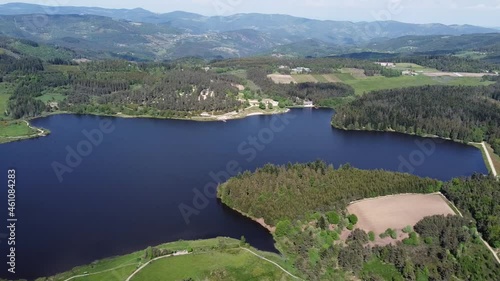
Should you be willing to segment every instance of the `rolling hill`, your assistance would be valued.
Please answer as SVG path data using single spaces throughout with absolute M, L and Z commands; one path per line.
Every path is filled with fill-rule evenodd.
M 109 9 L 89 7 L 68 7 L 62 6 L 54 7 L 16 3 L 0 5 L 0 14 L 9 15 L 41 14 L 52 15 L 71 14 L 104 16 L 128 21 L 167 25 L 187 33 L 197 34 L 214 33 L 251 29 L 265 33 L 279 40 L 284 40 L 290 43 L 308 39 L 315 39 L 330 43 L 341 44 L 355 44 L 382 37 L 393 38 L 409 35 L 457 35 L 475 33 L 499 32 L 498 30 L 468 25 L 418 24 L 410 24 L 393 21 L 377 22 L 369 22 L 325 21 L 302 18 L 285 15 L 269 14 L 239 14 L 228 16 L 217 16 L 209 17 L 191 13 L 177 11 L 163 14 L 158 14 L 142 9 Z
M 109 9 L 90 7 L 54 7 L 16 3 L 0 5 L 0 35 L 33 40 L 39 42 L 72 49 L 90 58 L 122 58 L 132 60 L 161 60 L 192 56 L 208 59 L 242 57 L 260 54 L 278 53 L 295 56 L 328 56 L 363 51 L 403 52 L 408 51 L 446 50 L 477 45 L 476 38 L 485 43 L 498 43 L 498 30 L 468 25 L 418 24 L 411 24 L 392 21 L 372 22 L 323 21 L 283 15 L 253 14 L 239 14 L 228 16 L 215 16 L 211 17 L 180 11 L 162 14 L 158 14 L 142 9 Z M 484 34 L 484 38 L 478 36 L 473 34 Z

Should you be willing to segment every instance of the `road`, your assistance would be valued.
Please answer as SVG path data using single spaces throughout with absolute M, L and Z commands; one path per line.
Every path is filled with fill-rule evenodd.
M 98 272 L 87 274 L 83 274 L 74 276 L 63 281 L 69 281 L 78 278 L 83 277 L 100 274 L 116 270 L 122 268 L 134 265 L 137 265 L 137 263 L 133 263 L 131 264 L 123 265 L 113 268 Z
M 126 280 L 126 281 L 130 281 L 134 276 L 148 265 L 154 261 L 165 258 L 174 256 L 178 256 L 190 254 L 188 251 L 181 251 L 173 254 L 159 257 L 151 260 L 143 265 L 131 274 Z
M 493 176 L 496 177 L 498 176 L 497 172 L 491 157 L 489 152 L 486 146 L 485 142 L 483 142 L 481 143 L 486 154 L 487 158 L 488 161 L 492 171 Z
M 286 270 L 282 267 L 276 263 L 266 258 L 261 256 L 246 248 L 240 248 L 247 251 L 261 259 L 262 259 L 270 263 L 271 263 L 281 269 L 281 270 L 289 275 L 295 279 L 297 279 L 301 280 L 300 278 L 294 275 Z
M 46 135 L 44 131 L 41 129 L 33 127 L 31 125 L 28 121 L 24 120 L 23 120 L 27 125 L 30 129 L 38 131 L 38 132 L 35 136 L 42 137 Z M 8 139 L 20 139 L 31 138 L 35 135 L 29 135 L 25 136 L 21 136 L 9 137 L 5 137 Z

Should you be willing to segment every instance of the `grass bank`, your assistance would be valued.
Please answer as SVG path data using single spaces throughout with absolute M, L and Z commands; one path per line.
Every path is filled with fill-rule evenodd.
M 164 244 L 126 255 L 111 258 L 94 262 L 88 265 L 77 267 L 67 272 L 50 277 L 37 279 L 37 281 L 104 281 L 125 281 L 138 269 L 155 258 L 154 254 L 163 251 L 175 252 L 188 251 L 189 254 L 178 256 L 171 256 L 152 261 L 130 278 L 131 281 L 200 280 L 292 280 L 294 279 L 278 267 L 269 262 L 264 260 L 241 248 L 242 242 L 236 239 L 219 237 L 212 239 L 192 241 L 180 241 Z M 280 265 L 284 264 L 282 258 L 275 254 L 258 251 L 252 248 L 248 249 Z

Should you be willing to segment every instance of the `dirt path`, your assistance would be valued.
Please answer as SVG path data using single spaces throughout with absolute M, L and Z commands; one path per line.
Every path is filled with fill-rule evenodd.
M 28 121 L 24 120 L 23 120 L 27 125 L 30 129 L 37 131 L 39 132 L 35 135 L 16 136 L 14 137 L 4 137 L 7 139 L 20 139 L 31 138 L 35 136 L 40 137 L 42 137 L 46 135 L 44 131 L 41 129 L 33 127 L 31 125 Z
M 133 263 L 131 264 L 123 265 L 110 269 L 98 272 L 87 274 L 83 274 L 71 277 L 63 281 L 69 281 L 77 278 L 89 276 L 100 274 L 116 270 L 122 268 L 134 265 L 137 265 L 137 263 Z
M 175 256 L 179 256 L 191 254 L 187 251 L 181 251 L 173 254 L 159 257 L 151 260 L 143 265 L 131 274 L 126 280 L 126 281 L 130 281 L 136 274 L 142 270 L 148 265 L 152 262 L 157 260 L 169 257 Z
M 482 142 L 481 144 L 486 154 L 487 158 L 488 161 L 491 168 L 492 173 L 494 177 L 497 177 L 498 175 L 495 167 L 490 154 L 486 146 L 485 142 Z
M 261 256 L 246 248 L 240 248 L 249 252 L 257 257 L 266 261 L 270 263 L 271 263 L 276 266 L 284 272 L 295 279 L 297 279 L 301 280 L 300 278 L 294 275 L 286 270 L 282 267 L 276 263 L 266 258 Z

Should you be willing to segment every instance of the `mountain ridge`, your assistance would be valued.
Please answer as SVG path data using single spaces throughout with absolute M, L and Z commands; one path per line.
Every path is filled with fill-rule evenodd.
M 178 11 L 162 14 L 156 14 L 142 8 L 130 9 L 110 9 L 95 7 L 78 7 L 66 6 L 54 7 L 20 3 L 0 4 L 0 35 L 22 38 L 74 49 L 91 57 L 122 57 L 134 60 L 156 60 L 173 59 L 185 56 L 197 56 L 210 59 L 241 57 L 260 54 L 277 53 L 304 55 L 336 55 L 348 50 L 357 50 L 373 42 L 393 39 L 404 48 L 406 42 L 399 42 L 394 39 L 406 36 L 459 36 L 465 34 L 473 34 L 500 33 L 498 30 L 470 25 L 411 24 L 394 21 L 362 22 L 319 20 L 276 14 L 243 13 L 227 16 L 206 16 L 182 11 Z M 378 49 L 375 45 L 370 47 L 374 49 Z

